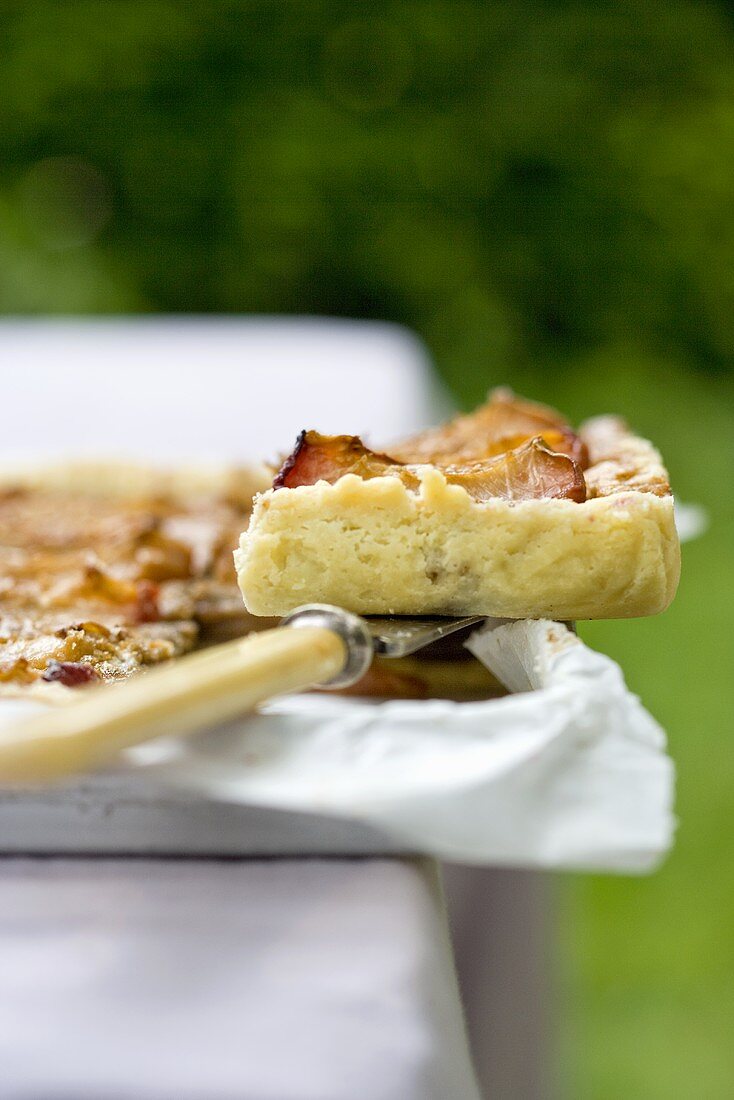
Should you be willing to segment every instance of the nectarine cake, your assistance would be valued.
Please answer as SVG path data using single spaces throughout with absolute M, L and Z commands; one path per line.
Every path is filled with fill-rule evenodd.
M 499 390 L 477 411 L 378 452 L 365 446 L 359 438 L 302 432 L 270 489 L 256 497 L 251 519 L 235 554 L 239 583 L 247 608 L 255 615 L 280 615 L 305 602 L 328 602 L 361 614 L 432 615 L 482 615 L 513 618 L 586 619 L 641 616 L 657 613 L 669 605 L 678 584 L 680 556 L 668 475 L 654 446 L 634 435 L 619 417 L 600 417 L 587 421 L 577 432 L 553 409 L 517 398 L 508 390 Z

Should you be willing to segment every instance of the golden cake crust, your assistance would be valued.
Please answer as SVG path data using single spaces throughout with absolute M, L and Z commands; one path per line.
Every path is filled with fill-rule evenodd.
M 272 480 L 272 472 L 263 465 L 240 466 L 211 464 L 161 466 L 124 459 L 72 459 L 55 462 L 0 462 L 0 489 L 14 487 L 48 491 L 69 491 L 87 495 L 123 499 L 157 495 L 183 501 L 204 497 L 221 496 L 248 506 L 256 492 L 266 489 Z
M 282 615 L 305 602 L 329 602 L 363 614 L 474 614 L 514 618 L 588 619 L 633 617 L 658 613 L 668 606 L 676 590 L 681 564 L 668 477 L 659 454 L 651 444 L 635 436 L 618 417 L 601 417 L 585 423 L 580 433 L 589 450 L 590 463 L 585 472 L 589 498 L 584 502 L 545 499 L 476 501 L 431 466 L 420 467 L 420 490 L 413 492 L 394 477 L 362 478 L 349 474 L 334 482 L 270 490 L 257 497 L 250 523 L 235 554 L 239 582 L 247 608 L 255 615 Z

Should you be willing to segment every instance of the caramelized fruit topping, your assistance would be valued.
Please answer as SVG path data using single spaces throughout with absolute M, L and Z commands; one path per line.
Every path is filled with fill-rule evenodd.
M 586 498 L 586 486 L 581 467 L 568 455 L 551 450 L 540 436 L 522 445 L 490 459 L 466 465 L 451 465 L 443 468 L 447 481 L 461 486 L 477 501 L 499 498 L 511 501 L 534 499 L 569 499 L 581 504 Z
M 434 463 L 444 474 L 448 483 L 461 486 L 477 501 L 499 498 L 512 501 L 543 498 L 563 498 L 581 502 L 585 499 L 585 483 L 580 467 L 567 455 L 551 451 L 541 438 L 536 438 L 506 453 L 479 461 L 447 464 Z M 357 436 L 324 436 L 310 430 L 300 434 L 294 451 L 285 462 L 274 483 L 276 489 L 309 485 L 321 480 L 333 483 L 346 474 L 352 473 L 364 479 L 385 476 L 398 477 L 408 489 L 418 490 L 420 483 L 417 464 L 400 464 L 386 455 L 370 451 Z
M 462 486 L 477 502 L 497 498 L 513 501 L 543 498 L 563 498 L 582 503 L 586 498 L 586 486 L 582 470 L 588 461 L 584 444 L 554 409 L 516 398 L 509 390 L 494 390 L 486 404 L 470 415 L 458 417 L 443 426 L 428 430 L 392 447 L 390 455 L 368 449 L 357 436 L 325 436 L 313 431 L 301 432 L 291 455 L 284 462 L 272 485 L 275 489 L 292 488 L 321 480 L 333 483 L 349 472 L 365 479 L 382 476 L 398 477 L 412 491 L 420 486 L 418 466 L 429 463 L 442 471 L 449 483 Z
M 558 412 L 546 406 L 518 398 L 509 389 L 497 389 L 492 391 L 487 402 L 470 414 L 457 417 L 447 423 L 420 433 L 391 448 L 391 455 L 400 462 L 442 464 L 484 459 L 514 449 L 533 438 L 541 438 L 551 450 L 566 454 L 584 468 L 588 465 L 588 456 L 584 444 Z
M 273 483 L 274 488 L 292 488 L 302 485 L 312 484 L 319 480 L 334 482 L 347 473 L 352 473 L 366 479 L 379 476 L 404 468 L 403 464 L 384 454 L 368 449 L 357 436 L 326 436 L 314 431 L 302 431 L 298 437 L 293 451 L 284 462 Z M 414 478 L 414 486 L 419 484 Z

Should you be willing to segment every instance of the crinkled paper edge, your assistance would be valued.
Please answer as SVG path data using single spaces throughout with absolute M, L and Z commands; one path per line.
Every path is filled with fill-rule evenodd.
M 143 746 L 126 754 L 140 777 L 214 800 L 329 815 L 360 821 L 405 843 L 410 849 L 444 859 L 470 863 L 640 873 L 654 869 L 671 846 L 674 830 L 673 804 L 674 774 L 663 731 L 626 686 L 620 668 L 609 658 L 591 650 L 562 624 L 545 621 L 522 621 L 501 625 L 489 622 L 467 645 L 514 693 L 501 699 L 475 703 L 393 701 L 384 703 L 315 695 L 275 699 L 257 716 L 195 738 Z

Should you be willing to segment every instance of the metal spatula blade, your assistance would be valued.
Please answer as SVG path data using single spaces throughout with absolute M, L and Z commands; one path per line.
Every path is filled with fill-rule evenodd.
M 341 689 L 355 683 L 365 674 L 375 654 L 390 658 L 398 658 L 407 656 L 449 635 L 483 621 L 484 616 L 443 617 L 358 616 L 332 605 L 310 604 L 298 608 L 283 619 L 281 625 L 285 627 L 318 626 L 335 632 L 344 642 L 348 654 L 343 671 L 323 686 Z

